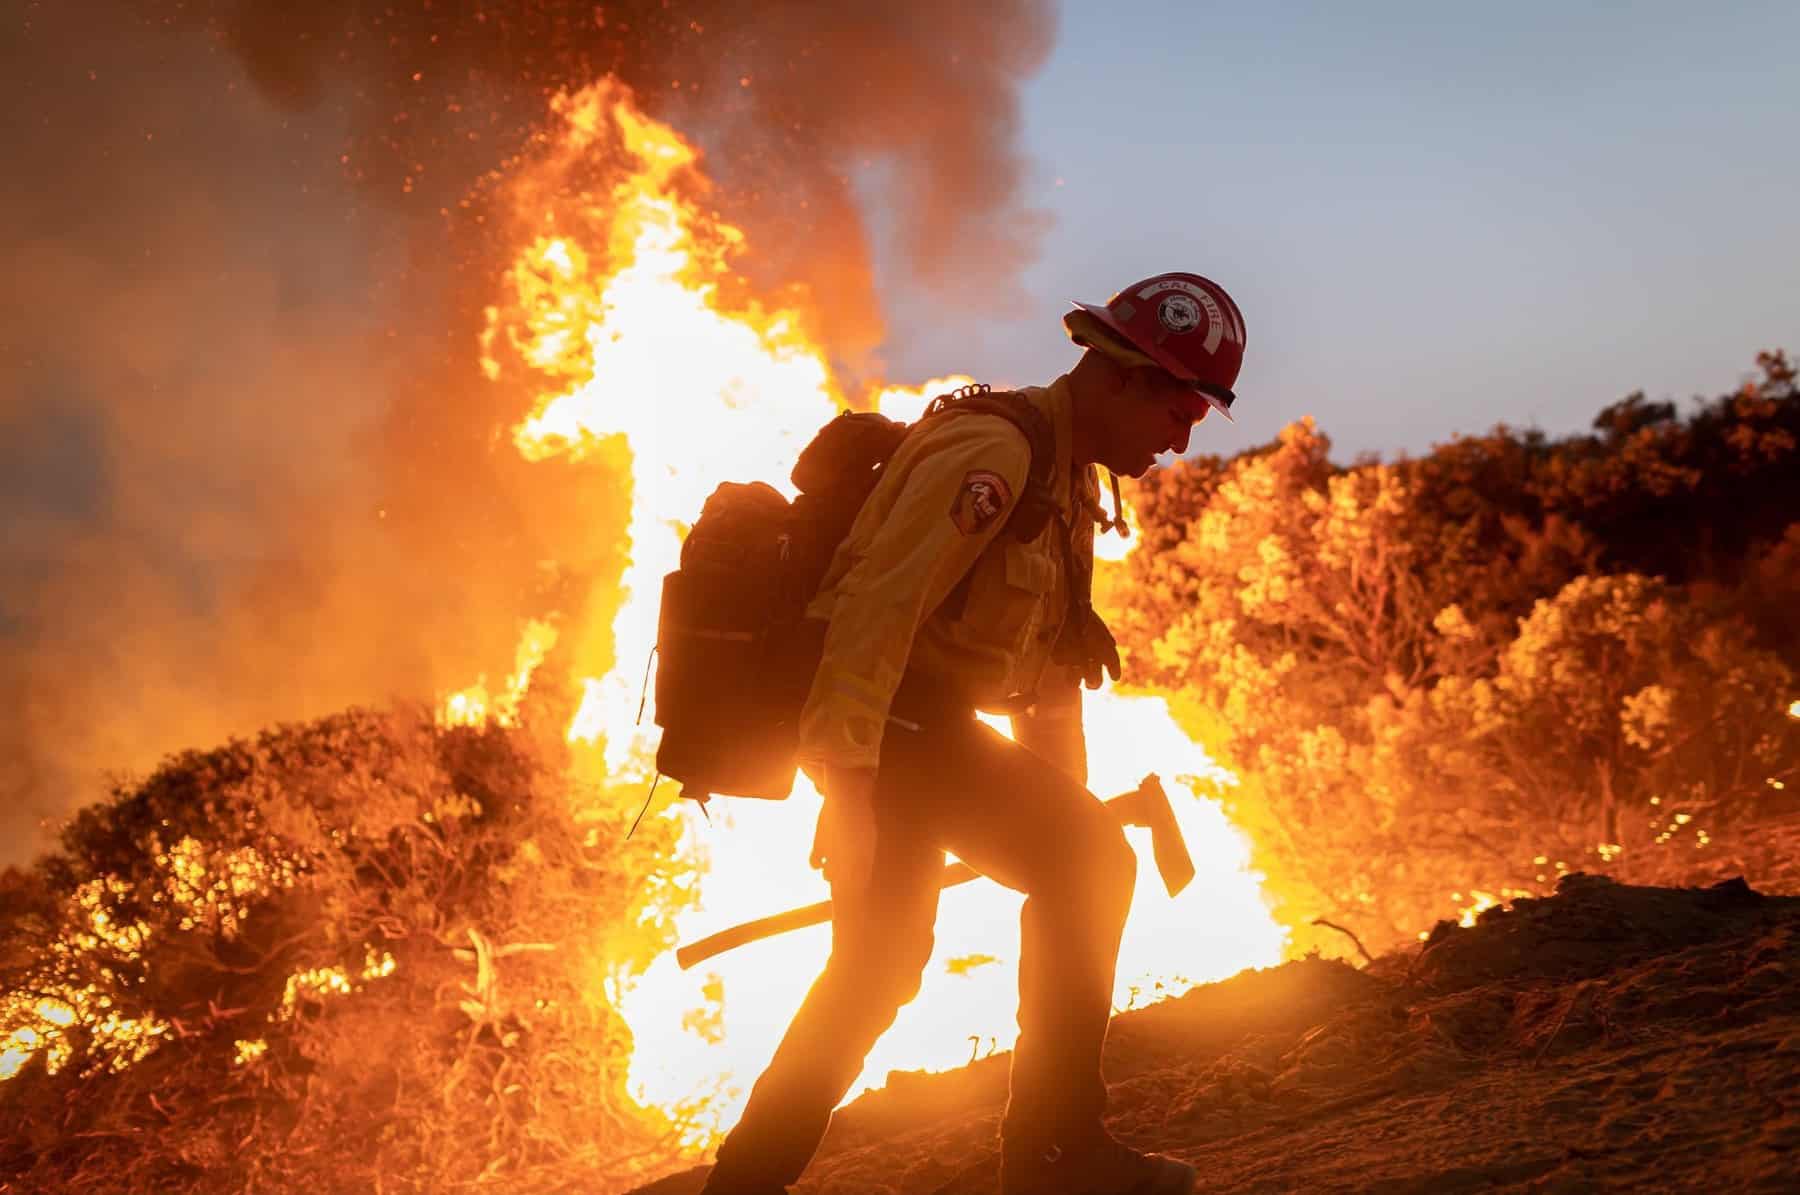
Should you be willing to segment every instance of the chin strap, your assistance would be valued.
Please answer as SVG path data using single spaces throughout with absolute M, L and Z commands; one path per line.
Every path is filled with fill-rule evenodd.
M 1099 522 L 1102 533 L 1116 529 L 1122 538 L 1129 538 L 1130 532 L 1122 511 L 1122 503 L 1118 478 L 1116 474 L 1108 470 L 1113 501 L 1113 515 L 1108 519 L 1102 510 Z

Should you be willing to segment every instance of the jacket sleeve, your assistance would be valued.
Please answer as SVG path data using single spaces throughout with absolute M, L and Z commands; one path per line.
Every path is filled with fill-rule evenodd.
M 1023 491 L 1030 464 L 1030 449 L 1022 434 L 999 417 L 970 415 L 948 420 L 919 445 L 919 456 L 897 481 L 901 487 L 888 513 L 838 584 L 820 664 L 800 720 L 800 759 L 813 766 L 878 767 L 883 733 L 893 696 L 905 671 L 917 630 L 998 534 Z

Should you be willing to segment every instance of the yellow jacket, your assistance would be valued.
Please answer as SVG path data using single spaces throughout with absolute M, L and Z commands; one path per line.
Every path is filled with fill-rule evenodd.
M 1022 543 L 1003 528 L 1024 489 L 1032 458 L 1026 437 L 1008 419 L 990 414 L 956 415 L 923 427 L 902 442 L 836 553 L 807 614 L 829 622 L 821 661 L 800 722 L 800 759 L 809 766 L 876 767 L 893 694 L 908 670 L 934 678 L 979 708 L 1017 707 L 1019 697 L 1042 698 L 1067 714 L 1071 702 L 1079 732 L 1079 690 L 1049 659 L 1070 605 L 1066 559 L 1091 574 L 1097 483 L 1091 465 L 1077 472 L 1072 465 L 1072 399 L 1065 376 L 1045 388 L 1020 392 L 1049 417 L 1055 439 L 1054 491 L 1058 511 L 1035 542 Z M 939 608 L 966 573 L 971 578 L 960 613 Z

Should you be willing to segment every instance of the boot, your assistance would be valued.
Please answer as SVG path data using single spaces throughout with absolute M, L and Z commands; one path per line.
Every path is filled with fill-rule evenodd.
M 1197 1172 L 1194 1167 L 1164 1155 L 1141 1153 L 1103 1134 L 1099 1137 L 1063 1148 L 1003 1147 L 1000 1189 L 1002 1195 L 1191 1195 L 1196 1190 Z

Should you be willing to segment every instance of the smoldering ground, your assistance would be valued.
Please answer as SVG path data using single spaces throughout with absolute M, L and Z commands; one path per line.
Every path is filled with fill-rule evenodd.
M 522 465 L 504 436 L 530 396 L 485 382 L 475 364 L 480 311 L 509 252 L 485 210 L 514 155 L 528 151 L 550 94 L 612 74 L 704 148 L 722 212 L 751 232 L 753 284 L 805 287 L 816 329 L 848 372 L 874 369 L 883 330 L 858 186 L 878 174 L 904 281 L 969 305 L 1000 302 L 1032 255 L 1041 221 L 1024 197 L 1027 166 L 1016 147 L 1018 86 L 1048 55 L 1054 22 L 1041 0 L 966 7 L 951 0 L 866 5 L 417 1 L 383 8 L 336 0 L 296 6 L 271 0 L 80 0 L 23 5 L 0 36 L 0 213 L 12 283 L 0 296 L 0 672 L 3 861 L 19 861 L 47 843 L 45 825 L 99 794 L 104 773 L 142 771 L 167 752 L 354 703 L 418 697 L 506 669 L 519 622 L 616 568 L 622 495 L 590 470 Z

